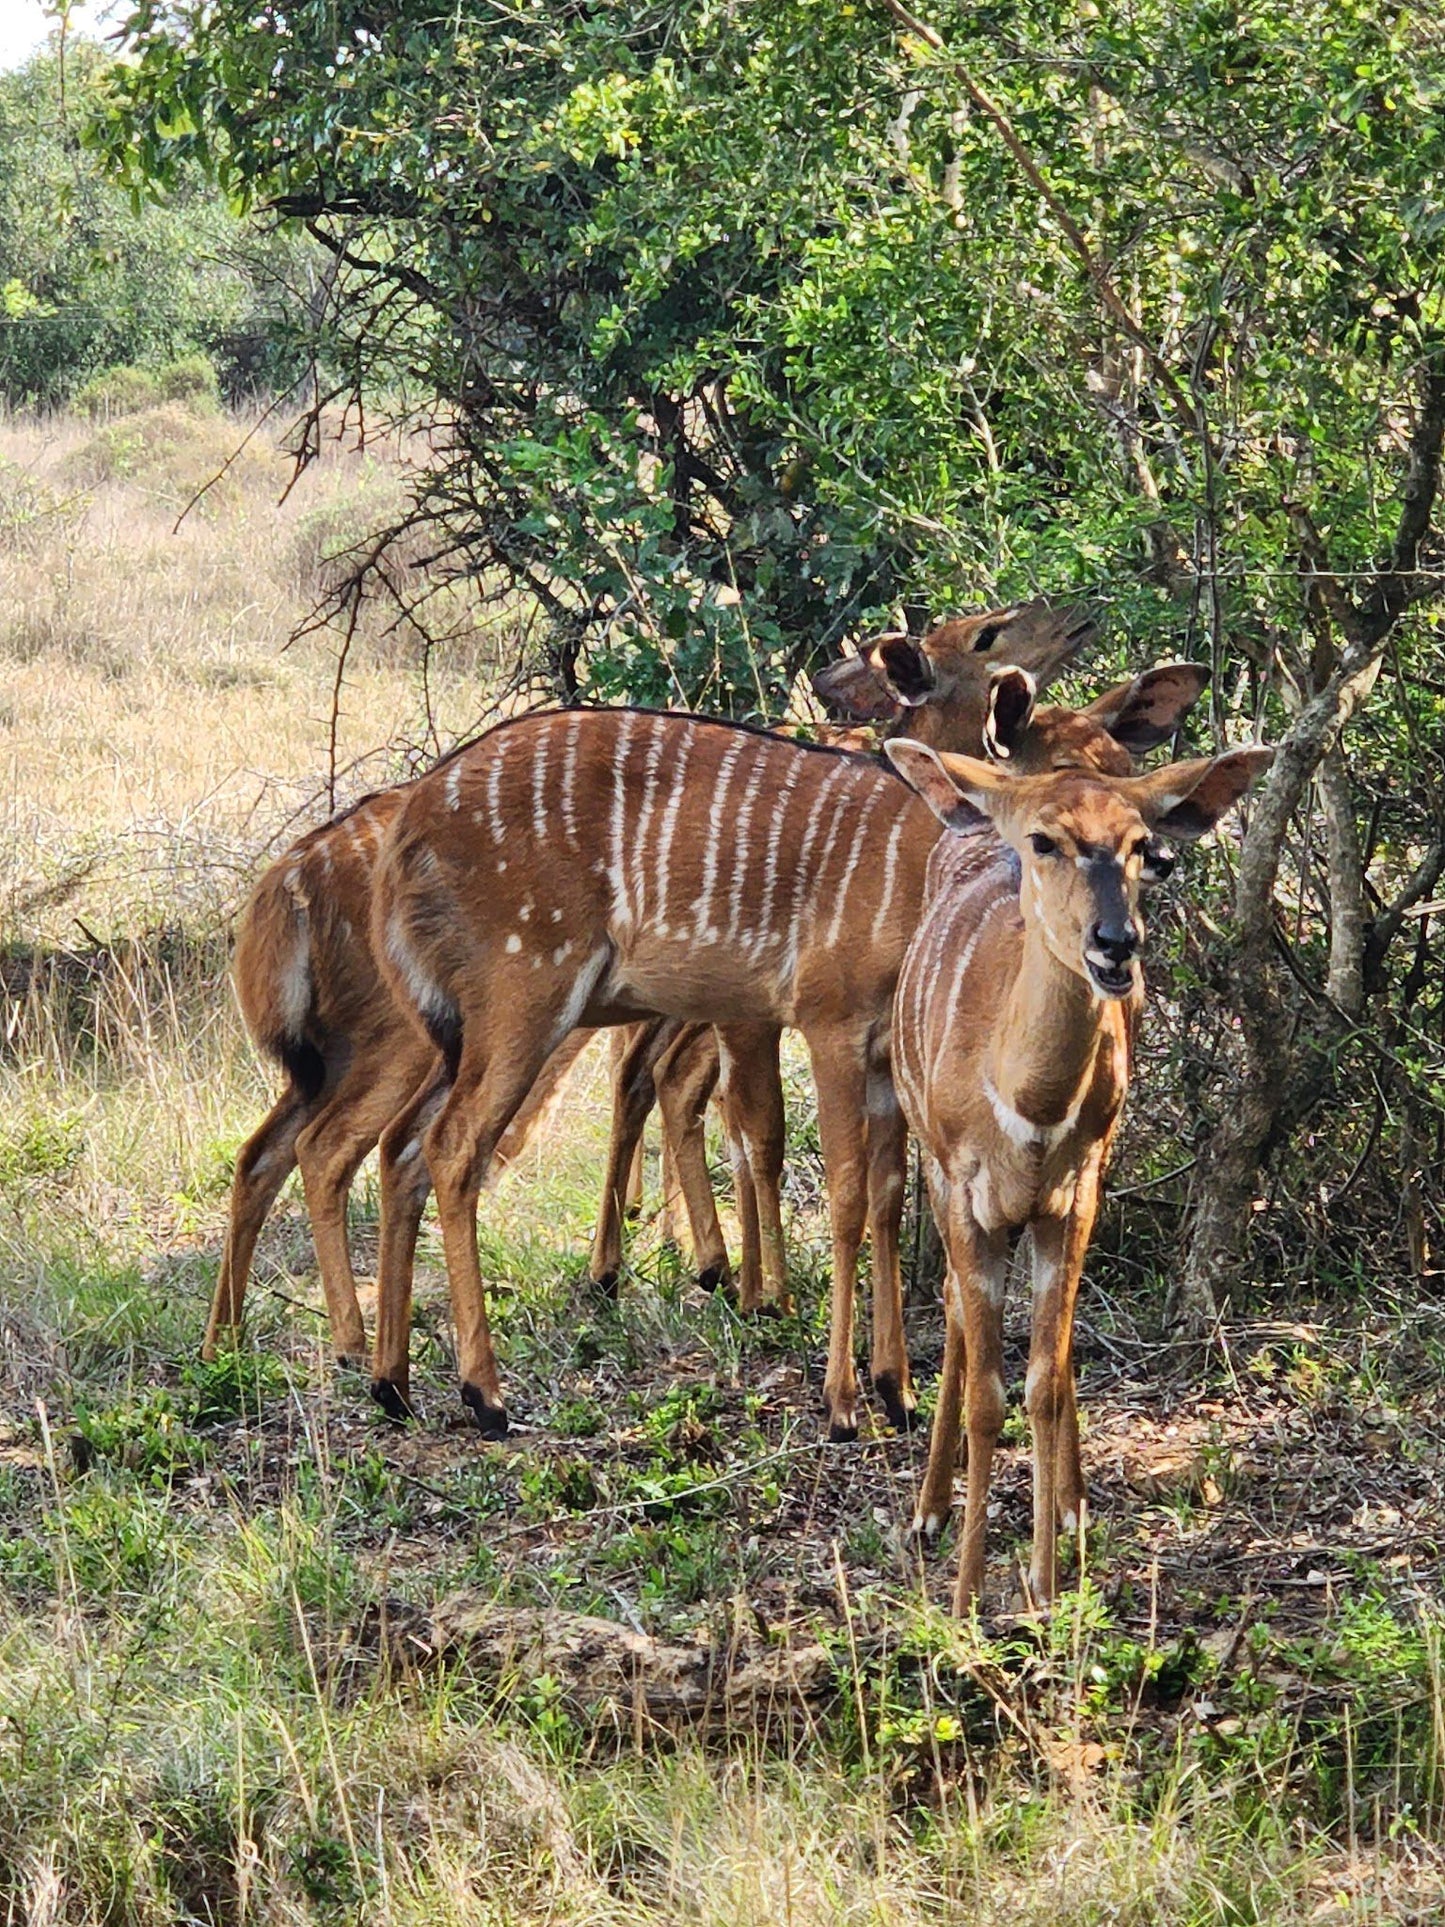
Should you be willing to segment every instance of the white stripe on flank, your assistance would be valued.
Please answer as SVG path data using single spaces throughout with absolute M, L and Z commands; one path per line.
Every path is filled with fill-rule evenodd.
M 564 758 L 561 800 L 563 822 L 569 846 L 575 850 L 579 847 L 574 802 L 575 777 L 581 722 L 581 711 L 573 710 L 568 719 L 566 744 Z
M 631 924 L 634 917 L 628 897 L 623 855 L 626 792 L 625 781 L 627 758 L 637 719 L 634 711 L 623 711 L 613 755 L 612 776 L 613 780 L 607 872 L 612 890 L 612 915 L 621 924 Z
M 348 839 L 354 853 L 366 864 L 369 857 L 368 845 L 357 820 L 352 818 L 347 824 Z
M 420 1015 L 446 1016 L 451 1006 L 444 992 L 426 974 L 408 942 L 400 910 L 392 912 L 387 931 L 387 949 L 402 978 L 406 992 L 411 998 Z
M 444 790 L 448 808 L 454 813 L 460 809 L 460 789 L 463 766 L 461 757 L 457 757 L 453 761 L 445 782 Z
M 854 785 L 855 768 L 850 767 L 842 791 L 837 800 L 822 849 L 811 880 L 814 892 L 823 883 L 830 858 L 843 822 L 849 813 Z
M 675 766 L 670 770 L 669 777 L 672 786 L 662 820 L 655 873 L 657 893 L 657 933 L 665 937 L 668 933 L 667 918 L 671 880 L 668 867 L 678 814 L 684 792 L 683 779 L 689 758 L 694 735 L 692 726 L 683 725 L 679 753 Z
M 694 920 L 694 934 L 699 941 L 711 942 L 716 940 L 716 933 L 711 931 L 708 921 L 717 872 L 719 849 L 723 828 L 723 802 L 746 738 L 744 732 L 736 731 L 721 760 L 711 803 L 707 843 L 704 856 L 702 882 Z
M 633 907 L 638 927 L 644 927 L 646 920 L 646 842 L 655 808 L 658 779 L 658 769 L 664 737 L 658 718 L 650 718 L 647 750 L 644 767 L 644 793 L 632 850 L 632 873 Z
M 830 947 L 836 945 L 840 934 L 847 898 L 856 869 L 858 856 L 866 834 L 867 824 L 883 793 L 881 785 L 873 788 L 859 814 L 836 894 L 835 906 L 826 941 Z
M 767 766 L 762 744 L 754 742 L 753 748 L 752 770 L 745 788 L 738 823 L 732 883 L 729 900 L 728 940 L 732 941 L 738 936 L 743 893 L 749 856 L 748 831 L 758 790 Z
M 492 750 L 486 792 L 487 808 L 494 845 L 500 845 L 504 838 L 504 826 L 502 821 L 500 805 L 500 790 L 503 773 L 503 759 L 506 744 L 511 738 L 504 732 L 499 732 Z
M 570 992 L 553 1032 L 553 1049 L 576 1028 L 590 998 L 605 970 L 609 957 L 609 947 L 604 944 L 581 965 Z
M 535 836 L 540 840 L 544 838 L 546 830 L 545 783 L 550 741 L 550 727 L 539 728 L 537 746 L 534 752 L 532 775 L 532 823 Z
M 831 759 L 831 766 L 820 782 L 807 818 L 793 879 L 784 952 L 779 967 L 782 980 L 790 978 L 796 963 L 805 885 L 809 878 L 809 858 L 823 815 L 839 777 L 851 780 L 851 767 L 843 758 Z
M 778 796 L 770 827 L 765 867 L 764 890 L 756 926 L 752 934 L 750 952 L 754 960 L 768 940 L 782 933 L 775 933 L 771 927 L 772 908 L 775 895 L 782 836 L 788 806 L 803 769 L 807 764 L 807 757 L 801 752 L 789 758 L 788 770 Z
M 882 934 L 891 904 L 895 881 L 899 845 L 906 822 L 906 815 L 901 811 L 897 816 L 886 847 L 882 887 L 878 907 L 870 930 L 870 941 L 877 943 Z
M 975 926 L 959 957 L 943 1019 L 945 1031 L 953 1025 L 965 977 L 986 926 L 996 910 L 1015 899 L 1013 891 L 1009 890 L 994 897 L 979 913 Z

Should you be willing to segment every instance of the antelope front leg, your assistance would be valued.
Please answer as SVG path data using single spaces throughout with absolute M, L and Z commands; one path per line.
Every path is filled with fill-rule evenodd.
M 907 1129 L 894 1088 L 886 1051 L 876 1049 L 869 1063 L 867 1086 L 869 1216 L 872 1266 L 873 1307 L 872 1378 L 891 1424 L 899 1431 L 911 1431 L 916 1423 L 916 1399 L 911 1379 L 904 1326 L 899 1238 L 906 1183 Z
M 824 1402 L 830 1442 L 846 1442 L 856 1438 L 858 1389 L 853 1354 L 853 1333 L 858 1257 L 867 1216 L 866 1038 L 841 1029 L 808 1038 L 818 1096 L 820 1138 L 826 1178 L 832 1234 L 833 1266 L 829 1353 L 824 1389 Z
M 1006 1232 L 986 1233 L 973 1218 L 965 1186 L 954 1188 L 948 1220 L 947 1244 L 950 1269 L 958 1283 L 965 1358 L 965 1413 L 968 1447 L 965 1515 L 959 1543 L 959 1561 L 953 1608 L 960 1615 L 967 1613 L 981 1597 L 986 1569 L 987 1500 L 993 1460 L 1007 1409 L 1002 1371 L 1002 1310 L 1008 1251 Z
M 1085 1503 L 1079 1454 L 1076 1399 L 1073 1380 L 1072 1335 L 1077 1292 L 1097 1206 L 1099 1171 L 1095 1166 L 1081 1174 L 1070 1216 L 1036 1221 L 1032 1227 L 1034 1254 L 1033 1319 L 1026 1396 L 1033 1436 L 1033 1543 L 1028 1586 L 1035 1604 L 1048 1605 L 1055 1595 L 1057 1576 L 1057 1533 L 1060 1522 L 1077 1524 Z

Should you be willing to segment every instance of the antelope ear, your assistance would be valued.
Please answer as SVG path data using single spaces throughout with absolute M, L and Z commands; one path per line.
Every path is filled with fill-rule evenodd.
M 902 705 L 883 676 L 864 655 L 842 658 L 826 666 L 813 676 L 812 685 L 815 692 L 825 703 L 842 712 L 852 720 L 863 722 L 883 722 L 895 720 L 902 713 Z
M 1002 761 L 1010 758 L 1021 742 L 1033 718 L 1036 690 L 1034 678 L 1026 671 L 1011 664 L 995 669 L 990 683 L 988 712 L 983 731 L 984 748 L 991 758 Z
M 1198 759 L 1171 765 L 1145 776 L 1131 779 L 1120 785 L 1152 828 L 1175 840 L 1194 841 L 1206 834 L 1243 796 L 1252 784 L 1273 763 L 1274 750 L 1265 746 L 1232 750 L 1212 759 Z
M 961 834 L 979 829 L 988 820 L 986 810 L 955 781 L 936 752 L 927 746 L 910 738 L 894 738 L 883 744 L 884 754 L 897 772 L 947 828 Z M 988 765 L 978 764 L 978 768 L 991 775 Z M 972 759 L 955 758 L 950 760 L 965 764 Z
M 908 707 L 918 706 L 930 700 L 936 687 L 932 663 L 917 642 L 907 635 L 899 633 L 882 636 L 867 650 L 867 658 L 899 703 Z
M 1109 691 L 1081 712 L 1103 728 L 1132 755 L 1139 756 L 1172 737 L 1208 683 L 1209 671 L 1205 665 L 1181 662 L 1154 668 Z

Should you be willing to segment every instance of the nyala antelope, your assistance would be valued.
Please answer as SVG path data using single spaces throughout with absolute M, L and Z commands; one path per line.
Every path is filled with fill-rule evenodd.
M 742 1244 L 738 1296 L 744 1313 L 766 1304 L 789 1308 L 780 1202 L 785 1121 L 778 1061 L 779 1027 L 688 1025 L 658 1019 L 629 1028 L 614 1055 L 612 1136 L 589 1272 L 602 1291 L 615 1292 L 620 1267 L 623 1208 L 637 1188 L 636 1154 L 654 1097 L 663 1111 L 665 1158 L 670 1154 L 687 1214 L 701 1284 L 709 1290 L 730 1279 L 729 1265 L 706 1168 L 703 1130 L 708 1097 L 717 1090 L 729 1151 Z M 814 689 L 835 715 L 874 726 L 879 737 L 904 729 L 942 749 L 1010 754 L 991 680 L 1002 664 L 1028 674 L 1041 689 L 1095 636 L 1095 618 L 1084 608 L 1055 609 L 1042 599 L 943 622 L 918 639 L 897 631 L 878 636 L 858 654 L 830 664 L 814 678 Z M 819 739 L 832 746 L 868 750 L 875 746 L 863 730 L 829 726 Z M 1146 707 L 1130 683 L 1126 691 L 1137 714 Z
M 289 1172 L 299 1163 L 335 1354 L 341 1364 L 364 1365 L 368 1350 L 346 1235 L 346 1206 L 355 1174 L 384 1129 L 427 1075 L 435 1059 L 431 1046 L 397 1005 L 381 979 L 369 942 L 370 895 L 380 840 L 401 806 L 403 787 L 369 795 L 331 822 L 302 837 L 264 872 L 240 916 L 231 975 L 243 1018 L 256 1047 L 282 1070 L 286 1081 L 282 1095 L 237 1155 L 227 1233 L 202 1353 L 210 1359 L 226 1334 L 239 1326 L 255 1244 Z M 582 1033 L 564 1043 L 519 1112 L 497 1153 L 502 1163 L 519 1153 L 586 1040 Z
M 395 993 L 441 1053 L 440 1069 L 382 1135 L 382 1241 L 373 1391 L 388 1410 L 406 1410 L 411 1267 L 430 1168 L 453 1296 L 464 1397 L 486 1435 L 501 1436 L 507 1423 L 488 1327 L 475 1238 L 476 1202 L 496 1145 L 548 1056 L 575 1026 L 626 1023 L 653 1013 L 692 1024 L 796 1026 L 805 1034 L 815 1076 L 833 1243 L 832 1323 L 824 1395 L 832 1438 L 855 1436 L 857 1391 L 852 1342 L 855 1271 L 865 1223 L 871 1228 L 874 1296 L 872 1378 L 893 1423 L 907 1425 L 914 1403 L 904 1345 L 897 1246 L 907 1143 L 889 1066 L 891 1004 L 905 950 L 922 911 L 927 863 L 941 832 L 931 813 L 885 763 L 694 717 L 628 710 L 550 712 L 503 725 L 410 788 L 384 850 L 373 895 L 373 945 Z M 1133 717 L 1140 745 L 1169 735 L 1201 686 L 1201 672 L 1173 669 L 1174 696 L 1100 699 Z M 1047 759 L 1048 726 L 1034 715 L 1027 676 L 1002 678 L 992 694 L 994 716 Z M 1065 755 L 1099 754 L 1129 767 L 1128 748 L 1098 724 L 1060 712 Z
M 1129 778 L 1065 771 L 1019 777 L 900 738 L 886 746 L 892 764 L 945 827 L 927 866 L 926 909 L 902 966 L 894 1012 L 893 1061 L 903 1110 L 922 1147 L 931 1204 L 946 1247 L 946 1352 L 916 1529 L 932 1537 L 949 1514 L 962 1404 L 967 1422 L 967 1490 L 954 1601 L 961 1613 L 979 1597 L 984 1578 L 987 1492 L 1006 1401 L 1002 1376 L 1002 1303 L 1011 1237 L 1026 1229 L 1032 1234 L 1032 1333 L 1025 1394 L 1033 1435 L 1033 1533 L 1028 1592 L 1042 1605 L 1054 1595 L 1057 1528 L 1077 1525 L 1084 1507 L 1072 1358 L 1074 1306 L 1103 1176 L 1128 1085 L 1133 1038 L 1143 1002 L 1141 888 L 1160 861 L 1154 835 L 1190 842 L 1210 830 L 1273 759 L 1268 748 L 1243 749 Z
M 286 1074 L 284 1094 L 238 1155 L 228 1231 L 203 1348 L 206 1358 L 240 1321 L 256 1239 L 290 1171 L 300 1164 L 335 1351 L 342 1363 L 360 1363 L 366 1346 L 345 1232 L 346 1205 L 356 1172 L 386 1123 L 427 1074 L 432 1054 L 382 983 L 369 943 L 369 898 L 378 845 L 400 803 L 401 787 L 367 796 L 331 822 L 299 839 L 262 877 L 240 917 L 232 975 L 239 1005 L 255 1044 Z M 718 1074 L 716 1045 L 706 1027 L 687 1035 L 654 1025 L 614 1073 L 615 1109 L 638 1103 L 637 1056 L 643 1057 L 647 1115 L 655 1075 L 665 1115 L 664 1160 L 687 1210 L 703 1283 L 727 1277 L 726 1253 L 706 1171 L 701 1116 Z M 1086 617 L 1033 604 L 943 625 L 952 645 L 941 653 L 940 702 L 955 706 L 961 685 L 986 687 L 987 671 L 1009 640 L 1041 677 L 1052 673 L 1091 633 Z M 777 1161 L 781 1167 L 781 1096 L 764 1089 L 747 1129 L 732 1132 L 743 1234 L 743 1301 L 756 1303 L 760 1276 L 757 1210 L 749 1211 L 751 1164 L 738 1162 L 745 1145 L 759 1163 L 759 1121 L 776 1119 Z M 502 1164 L 521 1151 L 586 1040 L 581 1034 L 560 1049 L 497 1149 Z M 614 1184 L 608 1183 L 598 1229 L 593 1276 L 614 1281 L 621 1251 Z M 864 706 L 872 717 L 885 697 L 875 679 Z M 906 638 L 881 638 L 897 650 Z

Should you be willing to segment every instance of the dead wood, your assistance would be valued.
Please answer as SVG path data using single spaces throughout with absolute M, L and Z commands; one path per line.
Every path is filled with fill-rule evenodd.
M 657 1728 L 714 1738 L 741 1733 L 780 1739 L 805 1731 L 838 1690 L 834 1659 L 825 1646 L 812 1640 L 796 1643 L 785 1633 L 775 1640 L 752 1629 L 679 1643 L 665 1641 L 611 1621 L 552 1608 L 511 1607 L 476 1593 L 460 1593 L 442 1601 L 430 1613 L 397 1604 L 377 1613 L 368 1631 L 395 1665 L 417 1669 L 457 1660 L 509 1697 L 543 1685 L 570 1712 L 597 1727 L 611 1721 L 623 1732 Z

